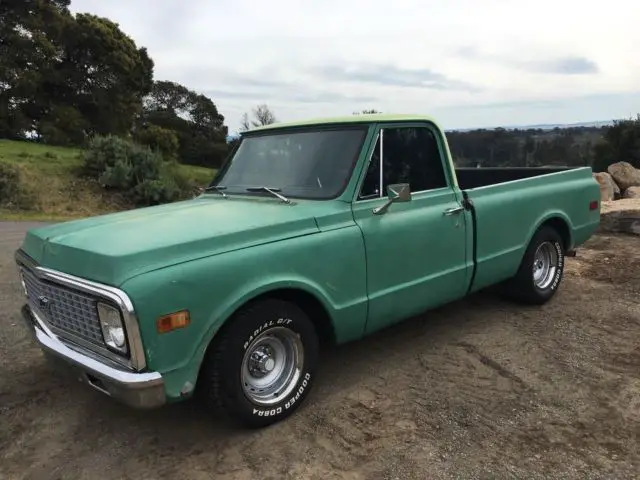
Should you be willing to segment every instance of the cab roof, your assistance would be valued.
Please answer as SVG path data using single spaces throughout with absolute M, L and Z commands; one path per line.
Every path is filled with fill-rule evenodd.
M 359 114 L 350 116 L 332 117 L 311 119 L 292 122 L 277 123 L 256 127 L 251 129 L 247 133 L 270 130 L 293 127 L 318 126 L 336 124 L 379 123 L 397 122 L 404 121 L 429 122 L 435 124 L 439 129 L 440 127 L 436 120 L 432 117 L 424 115 L 410 114 Z

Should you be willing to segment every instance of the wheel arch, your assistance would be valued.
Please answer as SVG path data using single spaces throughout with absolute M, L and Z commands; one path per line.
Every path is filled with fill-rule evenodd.
M 216 327 L 204 338 L 200 349 L 202 353 L 198 359 L 198 377 L 201 371 L 204 360 L 215 345 L 216 340 L 230 324 L 235 314 L 243 308 L 253 303 L 268 299 L 279 299 L 293 303 L 303 310 L 310 318 L 316 330 L 321 344 L 328 345 L 336 344 L 337 339 L 333 319 L 327 301 L 324 297 L 307 286 L 295 285 L 275 285 L 270 288 L 259 289 L 243 297 L 216 323 Z
M 548 219 L 541 224 L 538 229 L 548 226 L 554 229 L 561 237 L 563 242 L 563 246 L 566 251 L 570 249 L 572 245 L 572 240 L 571 231 L 568 224 L 566 220 L 558 216 L 555 216 Z
M 554 212 L 546 215 L 539 220 L 535 225 L 528 237 L 528 239 L 525 245 L 525 251 L 536 233 L 542 228 L 546 226 L 553 228 L 561 236 L 565 251 L 571 249 L 573 243 L 571 223 L 570 219 L 564 214 L 560 212 Z
M 514 275 L 523 260 L 528 247 L 536 234 L 543 227 L 548 226 L 556 230 L 562 239 L 565 252 L 571 248 L 573 244 L 571 223 L 567 216 L 560 212 L 553 212 L 545 215 L 536 222 L 528 234 L 525 243 L 522 245 L 519 256 L 518 266 L 513 273 Z
M 334 344 L 336 341 L 336 335 L 332 318 L 324 303 L 314 294 L 305 289 L 297 287 L 280 287 L 257 294 L 240 305 L 229 317 L 224 323 L 226 325 L 237 311 L 249 304 L 268 299 L 277 299 L 289 302 L 295 304 L 309 316 L 315 328 L 321 343 L 328 344 Z

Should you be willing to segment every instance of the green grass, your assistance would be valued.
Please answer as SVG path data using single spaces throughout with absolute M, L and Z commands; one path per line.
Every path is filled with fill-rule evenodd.
M 0 140 L 0 162 L 15 166 L 21 171 L 21 188 L 31 193 L 34 199 L 33 205 L 27 210 L 0 208 L 0 220 L 64 220 L 91 216 L 134 208 L 123 196 L 106 191 L 100 187 L 96 181 L 84 178 L 79 175 L 83 163 L 82 150 L 75 148 L 57 147 L 18 141 Z M 213 177 L 215 170 L 203 167 L 180 165 L 179 170 L 193 185 L 206 186 Z
M 0 140 L 0 160 L 29 168 L 36 168 L 48 174 L 61 175 L 67 175 L 80 167 L 82 163 L 81 154 L 81 150 L 73 148 L 56 147 L 17 141 Z
M 179 167 L 179 171 L 195 184 L 203 186 L 207 186 L 211 181 L 216 171 L 210 168 L 196 166 L 186 165 L 181 164 Z

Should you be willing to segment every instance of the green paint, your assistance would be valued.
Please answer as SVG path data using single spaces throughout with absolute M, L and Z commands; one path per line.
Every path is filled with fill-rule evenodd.
M 218 329 L 238 308 L 254 297 L 283 289 L 296 290 L 314 296 L 330 316 L 337 343 L 347 342 L 425 310 L 463 297 L 466 293 L 504 280 L 515 274 L 527 244 L 539 225 L 551 219 L 564 221 L 570 235 L 569 246 L 576 247 L 591 237 L 599 222 L 599 210 L 589 211 L 588 202 L 600 196 L 589 167 L 467 190 L 478 215 L 475 233 L 470 211 L 446 217 L 442 211 L 461 206 L 463 196 L 456 179 L 447 142 L 440 127 L 427 116 L 365 115 L 264 127 L 254 130 L 266 135 L 273 129 L 293 129 L 313 125 L 364 123 L 369 129 L 344 191 L 335 200 L 293 200 L 289 205 L 267 194 L 222 196 L 212 192 L 193 200 L 73 221 L 30 230 L 22 248 L 43 266 L 124 289 L 133 301 L 138 315 L 149 368 L 164 374 L 168 398 L 176 401 L 185 382 L 195 383 L 203 354 Z M 357 201 L 357 194 L 381 124 L 429 125 L 438 135 L 448 187 L 413 194 L 411 202 L 393 204 L 384 215 L 373 215 L 372 209 L 385 203 L 386 198 Z M 154 328 L 157 316 L 188 308 L 192 321 L 190 327 L 159 336 Z M 472 286 L 474 239 L 477 251 L 477 268 Z

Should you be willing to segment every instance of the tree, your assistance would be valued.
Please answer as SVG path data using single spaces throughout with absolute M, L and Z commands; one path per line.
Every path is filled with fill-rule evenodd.
M 609 165 L 617 162 L 624 161 L 631 164 L 636 168 L 640 168 L 640 114 L 638 114 L 636 119 L 629 119 L 617 121 L 611 126 L 606 128 L 602 140 L 594 147 L 594 157 L 592 165 L 593 170 L 597 172 L 606 171 Z
M 67 102 L 79 110 L 88 123 L 87 134 L 111 134 L 124 135 L 130 132 L 136 118 L 142 111 L 142 98 L 150 92 L 153 84 L 153 63 L 145 48 L 138 48 L 133 40 L 121 31 L 117 24 L 107 19 L 88 14 L 78 14 L 74 22 L 68 27 L 65 37 L 65 52 L 60 67 L 61 75 L 59 80 L 64 80 L 64 86 L 59 84 L 59 89 L 65 92 Z
M 46 113 L 51 95 L 43 81 L 55 77 L 55 67 L 60 60 L 66 26 L 73 18 L 68 9 L 71 0 L 1 0 L 0 5 L 0 137 L 21 138 L 28 132 L 39 130 L 40 119 Z
M 247 112 L 243 113 L 241 120 L 240 131 L 246 131 L 257 127 L 276 123 L 277 120 L 274 114 L 266 104 L 260 104 L 252 110 L 253 117 L 251 120 Z
M 221 164 L 227 152 L 228 148 L 226 141 L 228 130 L 224 123 L 224 118 L 218 111 L 212 100 L 205 96 L 192 91 L 177 83 L 168 81 L 159 81 L 154 83 L 152 90 L 144 99 L 144 108 L 140 128 L 152 125 L 174 132 L 177 136 L 179 144 L 178 155 L 183 163 L 216 167 Z
M 179 145 L 179 140 L 176 132 L 153 124 L 149 124 L 141 128 L 135 130 L 134 141 L 140 144 L 151 147 L 152 150 L 161 152 L 165 160 L 177 160 Z
M 582 166 L 590 163 L 592 151 L 590 146 L 601 138 L 603 129 L 596 127 L 573 127 L 548 130 L 538 129 L 506 129 L 502 128 L 447 132 L 447 141 L 456 165 L 460 167 L 493 167 L 502 166 L 509 167 L 526 166 L 530 167 L 555 165 L 560 166 Z
M 68 9 L 70 0 L 1 0 L 0 5 L 0 136 L 23 139 L 34 134 L 42 140 L 51 143 L 82 143 L 87 136 L 95 134 L 128 134 L 142 107 L 142 97 L 152 88 L 153 64 L 144 48 L 138 48 L 133 40 L 124 34 L 115 23 L 107 19 L 88 14 L 71 15 Z

